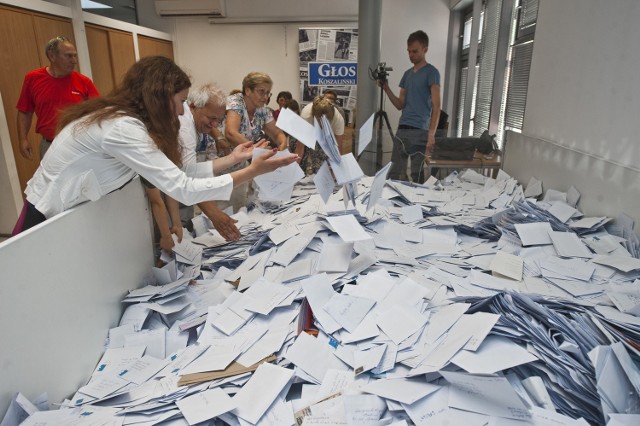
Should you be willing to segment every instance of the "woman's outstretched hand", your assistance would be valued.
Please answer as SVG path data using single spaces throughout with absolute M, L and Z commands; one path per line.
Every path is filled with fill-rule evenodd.
M 255 143 L 249 141 L 239 145 L 235 147 L 232 153 L 234 157 L 234 161 L 237 163 L 251 159 L 255 148 L 268 149 L 269 143 L 266 139 L 262 139 Z
M 233 180 L 235 186 L 252 179 L 260 175 L 271 172 L 281 167 L 300 161 L 300 157 L 296 154 L 290 154 L 279 156 L 276 158 L 272 158 L 278 153 L 278 149 L 273 149 L 253 158 L 249 166 L 232 172 L 230 174 Z M 253 147 L 250 151 L 253 152 Z
M 266 173 L 271 172 L 281 167 L 286 166 L 300 160 L 299 156 L 295 154 L 291 154 L 277 157 L 278 158 L 273 158 L 278 151 L 277 149 L 273 149 L 253 159 L 251 167 L 254 167 L 257 176 Z

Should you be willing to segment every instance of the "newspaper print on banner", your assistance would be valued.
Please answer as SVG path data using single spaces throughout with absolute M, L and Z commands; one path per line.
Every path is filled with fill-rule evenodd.
M 355 72 L 357 61 L 358 29 L 299 28 L 299 60 L 300 86 L 302 103 L 301 108 L 312 101 L 317 96 L 322 94 L 327 90 L 334 90 L 337 94 L 337 104 L 345 110 L 347 122 L 352 122 L 352 111 L 356 105 L 356 79 L 352 77 Z M 328 85 L 310 83 L 309 79 L 310 75 L 309 68 L 319 65 L 318 63 L 329 63 L 337 65 L 332 72 L 339 78 L 335 81 L 346 81 L 351 80 L 354 84 L 346 85 L 342 84 Z M 339 74 L 350 74 L 343 76 Z

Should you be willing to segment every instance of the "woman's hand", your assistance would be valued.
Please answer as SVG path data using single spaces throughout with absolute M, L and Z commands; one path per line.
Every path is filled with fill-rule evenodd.
M 180 243 L 181 243 L 183 235 L 183 230 L 182 223 L 179 222 L 175 224 L 170 228 L 171 233 L 176 235 L 179 244 Z
M 174 243 L 173 239 L 171 235 L 166 235 L 168 236 L 161 236 L 160 241 L 159 239 L 159 244 L 161 248 L 169 253 L 172 253 L 172 248 L 174 247 Z
M 281 167 L 286 166 L 300 160 L 299 156 L 295 154 L 284 155 L 277 158 L 272 158 L 278 151 L 276 148 L 253 159 L 251 166 L 256 174 L 256 176 L 273 171 Z
M 178 224 L 171 226 L 170 229 L 171 234 L 165 235 L 160 237 L 159 244 L 161 248 L 169 253 L 173 253 L 172 249 L 175 245 L 175 242 L 173 238 L 172 234 L 176 235 L 178 243 L 181 243 L 183 235 L 183 231 L 182 224 L 178 222 Z

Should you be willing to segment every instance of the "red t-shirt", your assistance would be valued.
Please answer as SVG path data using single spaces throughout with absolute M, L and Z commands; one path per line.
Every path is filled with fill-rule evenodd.
M 100 96 L 91 79 L 75 71 L 66 77 L 54 78 L 46 71 L 46 66 L 32 71 L 26 74 L 17 106 L 18 110 L 26 113 L 34 111 L 37 117 L 36 132 L 49 140 L 53 140 L 56 130 L 58 114 L 66 106 L 84 101 L 90 98 Z

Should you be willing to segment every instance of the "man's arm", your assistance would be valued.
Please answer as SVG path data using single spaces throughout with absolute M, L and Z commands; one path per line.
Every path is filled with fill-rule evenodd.
M 437 84 L 433 84 L 430 88 L 431 93 L 432 107 L 429 130 L 428 131 L 427 149 L 427 153 L 432 152 L 435 145 L 435 135 L 439 119 L 441 108 L 440 86 Z
M 216 230 L 227 240 L 234 241 L 240 239 L 240 232 L 235 224 L 237 221 L 229 216 L 218 208 L 217 204 L 213 201 L 208 201 L 197 204 L 202 211 L 211 221 Z
M 33 112 L 28 112 L 26 113 L 18 110 L 17 118 L 17 122 L 18 138 L 21 155 L 25 158 L 29 160 L 33 160 L 33 149 L 28 139 L 28 133 L 31 126 L 33 116 Z
M 388 81 L 385 81 L 383 85 L 384 92 L 386 93 L 388 97 L 391 102 L 398 110 L 403 110 L 405 103 L 406 89 L 402 88 L 400 90 L 399 96 L 396 96 L 388 85 Z M 378 82 L 378 86 L 382 83 Z

